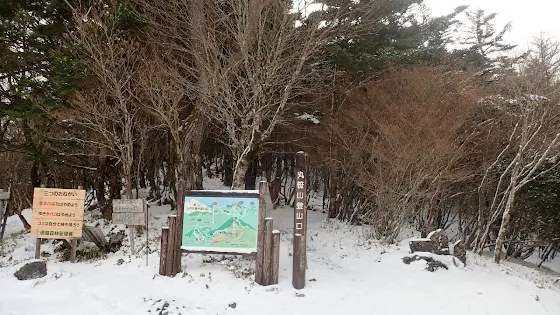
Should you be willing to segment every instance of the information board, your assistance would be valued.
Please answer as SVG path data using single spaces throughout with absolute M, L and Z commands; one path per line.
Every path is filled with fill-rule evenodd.
M 192 191 L 187 193 L 184 199 L 184 212 L 182 241 L 181 248 L 185 250 L 198 251 L 207 251 L 229 253 L 239 253 L 248 254 L 257 252 L 257 241 L 259 201 L 258 191 Z
M 84 211 L 85 190 L 45 188 L 34 188 L 32 215 L 31 236 L 37 238 L 81 238 L 82 234 Z
M 113 199 L 113 211 L 112 222 L 115 224 L 121 224 L 139 226 L 146 226 L 146 204 L 144 199 Z
M 0 201 L 2 201 L 10 199 L 10 192 L 7 192 L 0 190 Z

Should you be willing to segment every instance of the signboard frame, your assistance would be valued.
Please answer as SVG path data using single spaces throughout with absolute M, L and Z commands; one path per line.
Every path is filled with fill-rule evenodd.
M 259 217 L 261 198 L 258 190 L 191 190 L 185 192 L 183 199 L 183 227 L 181 233 L 181 251 L 204 253 L 214 253 L 244 255 L 253 255 L 257 253 L 259 245 L 258 238 L 258 232 L 260 227 Z M 247 247 L 199 246 L 185 245 L 185 235 L 190 232 L 191 221 L 187 212 L 191 200 L 195 200 L 204 203 L 200 200 L 208 201 L 210 199 L 214 199 L 216 204 L 220 202 L 242 201 L 243 203 L 247 201 L 251 203 L 251 207 L 255 207 L 254 218 L 255 225 L 254 228 L 254 246 Z M 234 218 L 234 223 L 238 221 Z M 228 236 L 223 236 L 224 239 Z
M 82 189 L 67 189 L 35 187 L 34 190 L 32 212 L 32 222 L 30 236 L 39 239 L 80 239 L 82 235 L 85 206 L 85 197 L 86 191 Z

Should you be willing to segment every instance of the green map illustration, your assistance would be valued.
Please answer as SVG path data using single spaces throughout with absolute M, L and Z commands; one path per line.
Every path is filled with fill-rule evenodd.
M 256 252 L 257 244 L 258 198 L 230 197 L 185 197 L 182 243 L 182 249 L 248 253 Z

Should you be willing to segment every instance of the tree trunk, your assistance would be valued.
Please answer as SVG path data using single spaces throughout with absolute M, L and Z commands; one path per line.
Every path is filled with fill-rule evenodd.
M 126 173 L 126 193 L 127 199 L 133 199 L 133 183 L 132 172 L 131 170 L 127 170 Z
M 37 161 L 34 161 L 31 168 L 30 179 L 31 177 L 31 182 L 33 187 L 39 187 L 40 185 L 39 166 Z
M 111 212 L 107 204 L 105 196 L 105 180 L 106 164 L 107 160 L 106 155 L 106 150 L 101 148 L 97 162 L 96 177 L 94 183 L 94 188 L 96 193 L 96 197 L 98 202 L 98 206 L 102 214 L 105 219 L 111 219 Z
M 231 188 L 233 190 L 243 190 L 245 186 L 245 175 L 249 169 L 250 163 L 249 157 L 246 155 L 240 158 L 237 163 L 236 166 L 233 176 L 233 180 Z
M 257 189 L 256 186 L 256 182 L 258 167 L 258 159 L 253 157 L 250 161 L 249 167 L 245 175 L 244 182 L 245 180 L 245 189 L 248 190 L 253 190 Z
M 496 244 L 494 255 L 494 259 L 496 263 L 500 263 L 503 244 L 504 244 L 506 234 L 508 232 L 511 220 L 511 211 L 513 204 L 515 200 L 516 188 L 512 187 L 511 191 L 509 193 L 507 202 L 504 211 L 497 239 Z
M 194 156 L 194 162 L 193 160 L 195 171 L 194 173 L 195 177 L 194 189 L 202 190 L 203 188 L 203 182 L 204 178 L 203 173 L 202 158 L 199 154 Z
M 338 208 L 336 204 L 337 194 L 336 179 L 332 171 L 330 173 L 328 181 L 329 199 L 328 219 L 329 218 L 336 218 L 338 214 Z
M 233 182 L 233 169 L 231 156 L 227 153 L 225 154 L 224 155 L 224 159 L 223 166 L 224 178 L 223 182 L 225 186 L 230 187 L 232 186 Z

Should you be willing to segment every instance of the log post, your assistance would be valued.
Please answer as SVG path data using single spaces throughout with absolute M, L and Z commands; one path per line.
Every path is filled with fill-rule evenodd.
M 295 192 L 296 196 L 294 206 L 294 222 L 293 255 L 293 269 L 294 267 L 292 283 L 297 290 L 296 284 L 302 288 L 305 286 L 305 271 L 307 267 L 306 235 L 307 225 L 307 188 L 308 184 L 307 175 L 307 156 L 302 150 L 296 153 L 296 167 L 295 171 L 296 183 Z M 299 282 L 303 279 L 303 285 Z M 297 269 L 302 267 L 302 270 Z M 297 274 L 298 279 L 295 278 Z
M 161 240 L 160 255 L 160 261 L 159 274 L 165 276 L 166 274 L 166 262 L 168 250 L 168 249 L 169 227 L 163 227 L 162 230 Z
M 265 259 L 265 252 L 264 248 L 265 244 L 265 226 L 266 208 L 266 204 L 265 195 L 268 188 L 267 185 L 269 184 L 265 181 L 261 181 L 259 184 L 259 202 L 258 215 L 257 230 L 258 228 L 257 243 L 256 268 L 255 273 L 255 282 L 261 285 L 267 285 L 264 281 L 265 275 L 264 277 L 263 267 Z
M 177 211 L 176 220 L 174 226 L 174 230 L 172 234 L 174 239 L 173 246 L 173 256 L 172 261 L 174 262 L 172 275 L 174 276 L 181 271 L 181 259 L 182 253 L 181 249 L 182 241 L 183 226 L 184 214 L 184 204 L 185 186 L 185 182 L 182 178 L 178 182 L 176 203 Z
M 179 241 L 178 246 L 176 243 L 175 262 L 173 275 L 177 275 L 176 274 L 181 272 L 182 268 L 181 264 L 182 254 L 181 246 L 182 242 L 182 230 L 179 225 L 179 221 L 177 218 L 175 221 L 175 230 L 179 235 Z M 177 238 L 176 241 L 177 243 Z
M 0 239 L 3 239 L 6 227 L 8 215 L 8 211 L 9 203 L 11 199 L 11 187 L 10 185 L 7 191 L 7 199 L 4 200 L 0 199 Z M 0 193 L 5 192 L 5 190 L 1 189 L 0 188 Z
M 175 243 L 176 223 L 175 225 L 176 219 L 176 215 L 169 215 L 168 220 L 169 231 L 168 234 L 168 244 L 166 256 L 166 276 L 174 276 L 174 269 L 176 262 L 174 253 L 175 251 Z
M 305 258 L 304 254 L 305 250 L 305 245 L 303 237 L 301 234 L 295 234 L 294 239 L 293 267 L 292 283 L 294 288 L 299 290 L 304 288 L 305 284 Z
M 279 280 L 279 267 L 280 245 L 280 231 L 276 230 L 275 229 L 272 233 L 272 264 L 270 280 L 270 284 L 274 285 L 278 284 Z
M 272 261 L 273 241 L 272 237 L 273 225 L 273 218 L 265 218 L 265 233 L 264 250 L 263 257 L 264 255 L 263 268 L 263 273 L 264 277 L 263 281 L 264 285 L 271 285 L 272 265 Z

